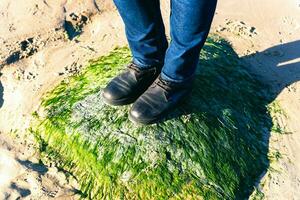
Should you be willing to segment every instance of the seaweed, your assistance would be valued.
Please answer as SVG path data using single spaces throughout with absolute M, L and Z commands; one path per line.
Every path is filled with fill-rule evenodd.
M 128 110 L 130 106 L 112 107 L 105 105 L 101 97 L 101 90 L 111 78 L 120 72 L 131 59 L 130 51 L 127 47 L 114 49 L 110 54 L 93 61 L 79 73 L 66 79 L 44 96 L 41 106 L 44 110 L 43 114 L 35 112 L 35 117 L 31 130 L 39 142 L 42 155 L 52 161 L 59 167 L 73 174 L 79 182 L 83 196 L 90 199 L 241 199 L 248 198 L 255 189 L 256 184 L 269 167 L 268 152 L 268 141 L 272 124 L 272 119 L 268 111 L 269 99 L 265 91 L 267 87 L 255 78 L 247 69 L 227 41 L 215 35 L 210 35 L 201 53 L 199 65 L 192 94 L 188 100 L 169 115 L 167 120 L 154 125 L 144 126 L 138 126 L 131 123 L 128 119 Z

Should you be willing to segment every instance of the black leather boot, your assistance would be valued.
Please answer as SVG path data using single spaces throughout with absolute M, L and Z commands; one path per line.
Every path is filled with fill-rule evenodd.
M 155 66 L 148 68 L 143 69 L 139 68 L 136 64 L 130 63 L 127 67 L 127 69 L 119 75 L 112 79 L 104 89 L 102 93 L 102 97 L 104 98 L 104 102 L 111 105 L 124 105 L 132 103 L 142 94 L 143 94 L 148 87 L 153 83 L 160 73 L 162 66 Z
M 132 122 L 136 123 L 147 124 L 151 124 L 159 121 L 163 119 L 168 113 L 170 111 L 187 97 L 191 91 L 192 87 L 192 80 L 182 83 L 177 83 L 166 81 L 159 76 L 155 81 L 136 101 L 129 112 L 129 118 Z

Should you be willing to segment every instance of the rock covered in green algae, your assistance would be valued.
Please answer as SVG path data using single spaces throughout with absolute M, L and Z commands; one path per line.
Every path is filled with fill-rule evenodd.
M 262 86 L 239 63 L 239 58 L 225 41 L 214 36 L 209 38 L 201 54 L 201 63 L 192 96 L 185 104 L 169 116 L 169 120 L 155 125 L 147 126 L 136 126 L 128 121 L 128 106 L 120 107 L 111 107 L 104 104 L 100 96 L 101 90 L 110 78 L 114 76 L 131 59 L 128 48 L 115 49 L 111 54 L 91 63 L 81 74 L 71 77 L 63 82 L 45 96 L 42 105 L 46 111 L 46 117 L 39 117 L 33 127 L 34 132 L 40 143 L 43 154 L 49 157 L 60 167 L 71 172 L 79 181 L 83 194 L 87 197 L 93 199 L 239 199 L 248 197 L 261 175 L 268 166 L 267 153 L 267 138 L 271 123 L 265 107 L 268 102 L 261 92 Z

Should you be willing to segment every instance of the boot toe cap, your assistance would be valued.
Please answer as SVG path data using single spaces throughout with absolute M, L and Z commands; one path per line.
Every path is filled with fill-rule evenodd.
M 145 124 L 152 124 L 156 117 L 156 114 L 151 108 L 144 104 L 140 104 L 136 102 L 130 110 L 129 113 L 129 118 L 132 122 L 136 123 Z
M 107 100 L 114 100 L 118 99 L 118 96 L 116 92 L 110 88 L 105 88 L 102 92 L 102 97 Z

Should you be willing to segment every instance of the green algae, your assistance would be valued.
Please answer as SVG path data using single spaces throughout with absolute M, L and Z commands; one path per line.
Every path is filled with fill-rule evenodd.
M 239 58 L 227 42 L 216 36 L 210 36 L 201 53 L 199 66 L 192 95 L 182 106 L 168 116 L 168 120 L 161 123 L 149 126 L 136 126 L 129 122 L 127 113 L 130 106 L 118 107 L 111 107 L 104 104 L 100 96 L 101 90 L 109 80 L 123 69 L 125 64 L 131 60 L 130 51 L 126 48 L 117 48 L 108 55 L 95 60 L 80 73 L 65 80 L 46 95 L 41 103 L 44 113 L 35 113 L 36 118 L 31 129 L 40 144 L 40 149 L 43 155 L 51 160 L 59 167 L 73 174 L 79 182 L 83 196 L 92 199 L 241 199 L 248 198 L 261 176 L 268 167 L 268 139 L 272 121 L 267 109 L 268 101 L 264 91 L 266 87 L 253 77 L 242 64 Z

